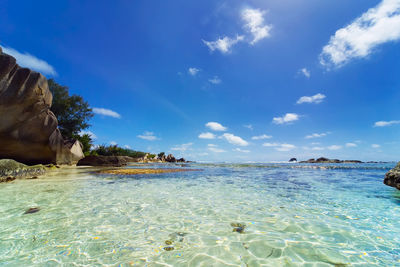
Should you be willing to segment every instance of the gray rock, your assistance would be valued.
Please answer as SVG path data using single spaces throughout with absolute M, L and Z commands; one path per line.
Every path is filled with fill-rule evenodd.
M 384 184 L 395 188 L 399 190 L 400 190 L 400 161 L 394 168 L 386 173 L 384 180 Z
M 88 156 L 78 161 L 77 166 L 106 166 L 119 167 L 127 165 L 128 161 L 129 160 L 126 159 L 130 157 L 120 156 Z
M 14 180 L 18 178 L 29 178 L 44 174 L 46 172 L 46 168 L 42 165 L 28 166 L 24 164 L 18 162 L 14 160 L 8 159 L 4 159 L 0 160 L 0 182 L 6 182 Z

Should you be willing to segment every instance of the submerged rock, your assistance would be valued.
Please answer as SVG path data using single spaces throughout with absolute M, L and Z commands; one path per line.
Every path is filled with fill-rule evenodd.
M 400 190 L 400 161 L 394 168 L 386 173 L 385 176 L 384 180 L 384 184 L 395 188 L 399 190 Z
M 1 160 L 0 161 L 0 182 L 8 182 L 14 180 L 18 178 L 29 178 L 36 177 L 45 173 L 46 169 L 43 165 L 28 166 L 11 159 L 3 159 Z
M 34 208 L 30 208 L 23 213 L 25 214 L 29 214 L 36 213 L 40 211 L 40 208 L 38 207 L 32 207 Z
M 173 251 L 174 249 L 175 248 L 171 246 L 168 246 L 163 248 L 165 251 Z
M 241 223 L 232 223 L 230 224 L 233 228 L 232 232 L 233 231 L 234 232 L 243 233 L 245 229 L 246 225 Z

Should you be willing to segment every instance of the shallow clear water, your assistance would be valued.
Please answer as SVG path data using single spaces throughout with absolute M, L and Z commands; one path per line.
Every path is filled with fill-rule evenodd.
M 192 164 L 191 168 L 202 168 L 200 172 L 192 172 L 134 176 L 99 175 L 89 169 L 76 168 L 61 170 L 35 180 L 20 180 L 0 185 L 0 265 L 15 266 L 354 266 L 400 266 L 400 192 L 382 184 L 384 173 L 395 164 L 337 165 L 316 165 L 300 168 L 297 164 L 278 165 L 262 165 L 252 164 L 234 165 Z M 246 225 L 243 233 L 234 232 L 231 223 L 241 223 Z M 31 214 L 23 214 L 30 207 L 40 207 L 41 211 Z M 172 246 L 170 252 L 164 249 Z

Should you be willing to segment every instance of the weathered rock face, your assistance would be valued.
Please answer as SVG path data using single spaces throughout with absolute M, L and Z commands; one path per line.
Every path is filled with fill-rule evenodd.
M 389 186 L 397 188 L 399 191 L 400 189 L 400 161 L 395 168 L 386 173 L 384 180 L 384 184 Z
M 83 155 L 81 150 L 76 145 L 72 151 L 70 147 L 65 146 L 63 137 L 57 128 L 58 124 L 56 116 L 50 110 L 52 102 L 52 95 L 48 87 L 47 80 L 43 75 L 26 68 L 22 68 L 16 64 L 16 60 L 12 56 L 2 53 L 0 47 L 0 158 L 10 158 L 28 164 L 44 163 L 73 164 Z
M 169 154 L 165 159 L 166 162 L 176 162 L 176 158 L 171 154 Z
M 46 172 L 46 168 L 45 167 L 41 165 L 33 166 L 28 166 L 10 159 L 4 159 L 0 160 L 0 182 L 6 182 L 14 180 L 18 178 L 27 178 L 36 176 L 44 174 Z
M 78 161 L 77 166 L 108 166 L 119 167 L 127 165 L 129 157 L 121 156 L 88 156 Z

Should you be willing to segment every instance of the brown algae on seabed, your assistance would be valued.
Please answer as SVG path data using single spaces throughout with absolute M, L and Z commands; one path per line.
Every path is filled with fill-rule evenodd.
M 198 171 L 203 171 L 200 169 L 113 169 L 109 170 L 103 170 L 99 171 L 99 173 L 104 174 L 126 175 L 131 175 L 150 174 L 155 174 L 168 173 L 179 172 Z

